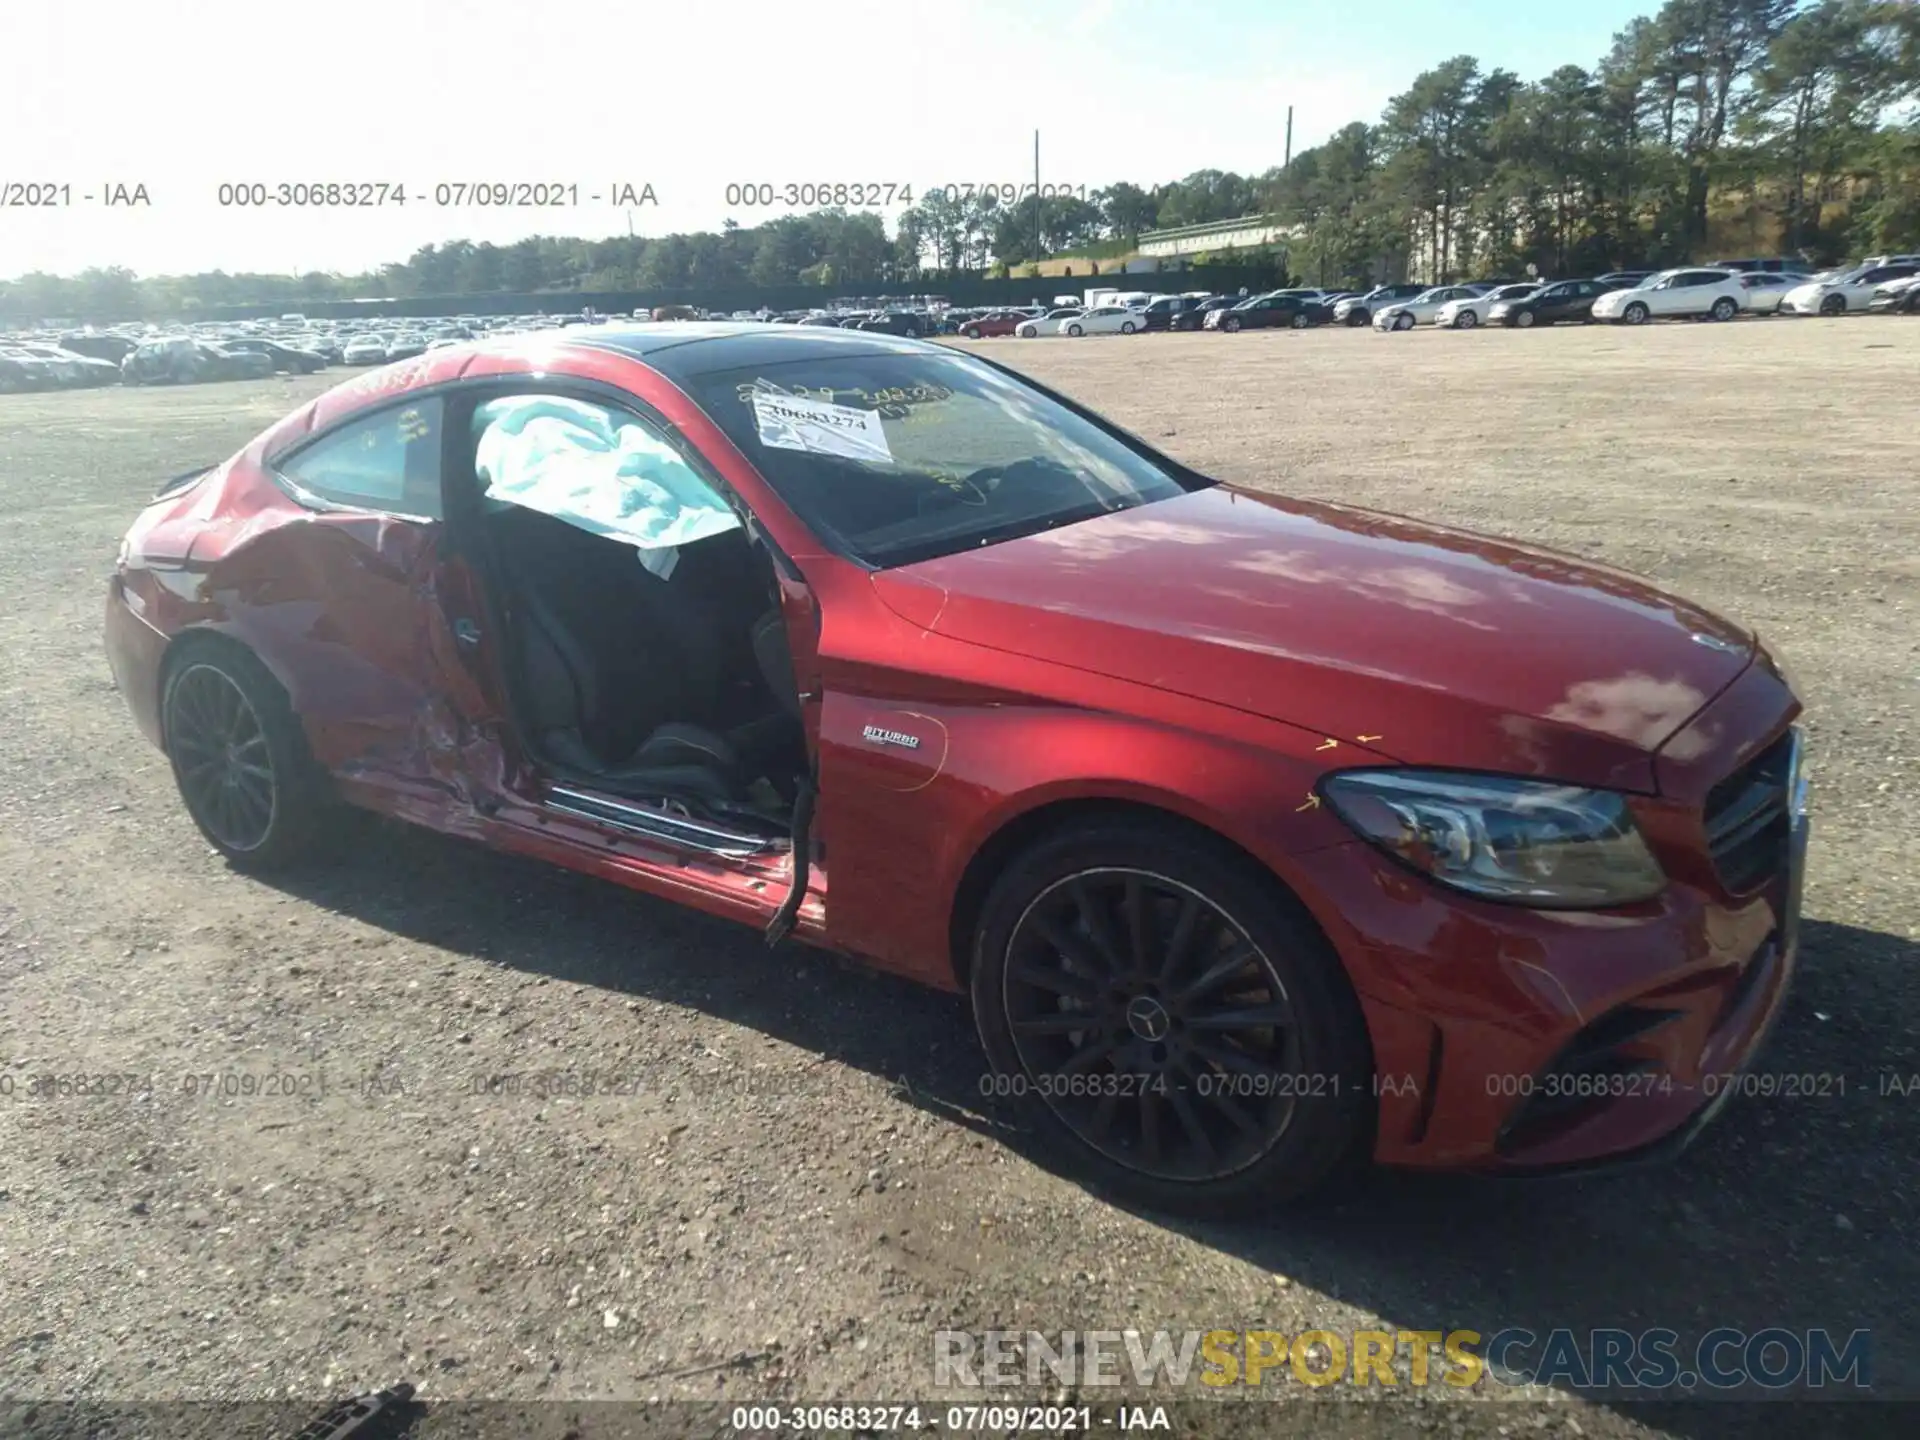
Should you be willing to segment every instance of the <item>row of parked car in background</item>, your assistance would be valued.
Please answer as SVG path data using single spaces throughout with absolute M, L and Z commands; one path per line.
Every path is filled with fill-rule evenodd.
M 1634 325 L 1665 318 L 1728 320 L 1745 315 L 1836 316 L 1861 312 L 1920 314 L 1920 254 L 1883 255 L 1810 275 L 1781 260 L 1742 260 L 1653 272 L 1629 271 L 1554 280 L 1496 277 L 1454 284 L 1393 283 L 1358 292 L 1292 286 L 1256 295 L 1087 291 L 1085 297 L 1057 296 L 1052 306 L 954 307 L 932 297 L 912 306 L 864 305 L 782 312 L 715 312 L 672 305 L 617 318 L 595 314 L 463 315 L 420 320 L 372 317 L 331 320 L 288 314 L 276 320 L 206 323 L 163 330 L 151 324 L 0 333 L 0 393 L 117 384 L 182 384 L 310 373 L 334 365 L 371 367 L 472 339 L 620 320 L 734 319 L 835 327 L 920 337 L 1016 338 L 1347 325 L 1393 332 L 1424 325 L 1465 330 L 1493 324 L 1515 328 L 1598 321 Z
M 416 321 L 381 318 L 322 320 L 289 314 L 276 320 L 195 324 L 165 329 L 149 324 L 0 333 L 0 393 L 120 384 L 187 384 L 311 373 L 333 366 L 371 366 L 416 356 L 435 348 L 486 335 L 515 333 L 584 322 L 581 315 L 463 316 Z
M 1328 323 L 1398 332 L 1424 325 L 1468 330 L 1487 323 L 1519 328 L 1570 322 L 1609 321 L 1631 325 L 1667 318 L 1730 320 L 1740 315 L 1839 315 L 1862 311 L 1920 314 L 1920 255 L 1882 256 L 1815 274 L 1782 268 L 1774 261 L 1744 261 L 1658 271 L 1615 271 L 1588 278 L 1514 280 L 1500 277 L 1440 286 L 1398 282 L 1359 292 L 1296 287 L 1250 296 L 1224 296 L 1201 293 L 1156 297 L 1140 305 L 1028 307 L 988 312 L 963 319 L 958 332 L 972 339 L 1007 334 L 1018 338 L 1190 330 L 1303 329 Z

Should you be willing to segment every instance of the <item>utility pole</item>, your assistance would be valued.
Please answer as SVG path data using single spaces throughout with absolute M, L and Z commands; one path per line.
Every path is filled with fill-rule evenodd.
M 1036 129 L 1034 137 L 1034 188 L 1033 195 L 1034 217 L 1034 252 L 1036 265 L 1041 257 L 1041 208 L 1040 185 L 1040 132 Z
M 1283 168 L 1290 165 L 1294 106 L 1288 105 L 1287 111 Z

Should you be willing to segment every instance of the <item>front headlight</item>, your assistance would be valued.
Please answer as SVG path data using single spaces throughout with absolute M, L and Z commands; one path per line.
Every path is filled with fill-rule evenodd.
M 1485 899 L 1540 908 L 1601 908 L 1650 899 L 1665 887 L 1665 876 L 1645 844 L 1622 795 L 1562 784 L 1461 773 L 1367 769 L 1332 774 L 1319 787 L 1334 811 L 1362 837 L 1437 882 Z

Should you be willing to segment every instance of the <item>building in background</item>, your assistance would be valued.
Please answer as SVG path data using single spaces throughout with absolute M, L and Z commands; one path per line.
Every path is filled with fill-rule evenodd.
M 1232 249 L 1274 248 L 1284 254 L 1288 242 L 1295 237 L 1295 227 L 1284 224 L 1272 215 L 1253 215 L 1201 224 L 1144 231 L 1137 238 L 1137 250 L 1142 257 L 1173 259 Z

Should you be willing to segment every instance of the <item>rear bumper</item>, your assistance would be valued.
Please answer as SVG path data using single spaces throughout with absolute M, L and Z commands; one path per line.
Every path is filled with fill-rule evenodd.
M 139 729 L 154 746 L 165 749 L 160 714 L 159 676 L 168 638 L 142 615 L 143 601 L 117 574 L 109 581 L 104 620 L 104 645 L 115 685 L 125 700 Z

